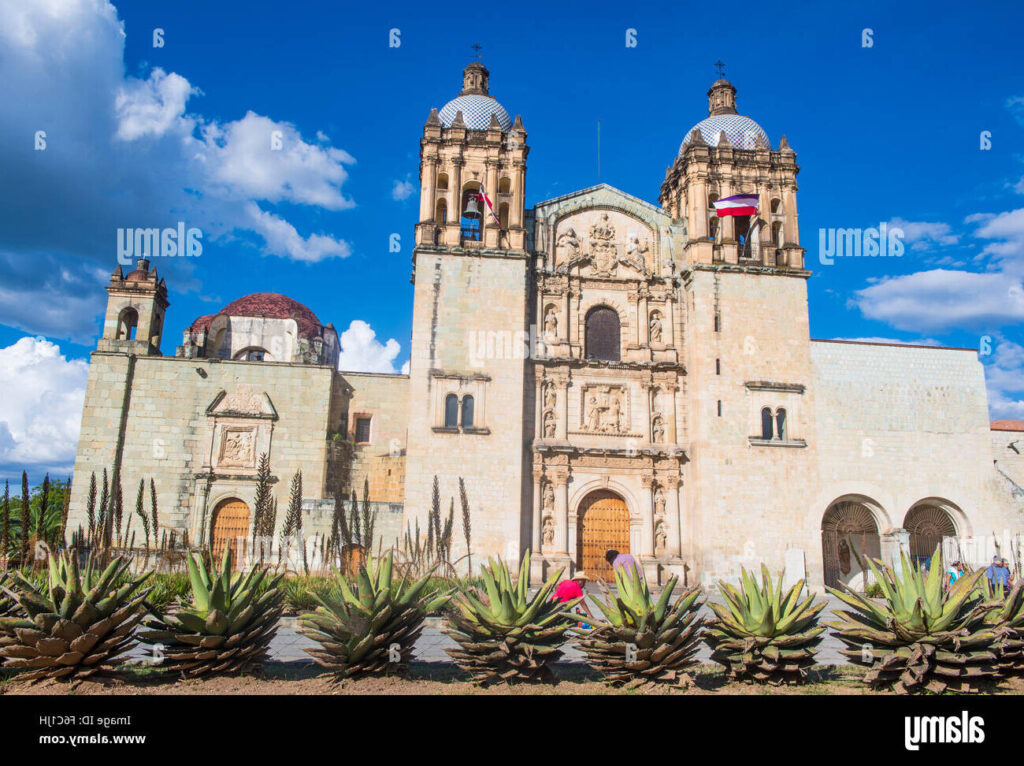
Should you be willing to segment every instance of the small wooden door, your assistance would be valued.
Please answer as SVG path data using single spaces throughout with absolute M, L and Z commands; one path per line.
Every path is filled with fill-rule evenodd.
M 250 528 L 250 516 L 248 506 L 242 501 L 235 499 L 230 499 L 220 503 L 215 510 L 213 520 L 212 547 L 213 566 L 219 566 L 225 550 L 225 546 L 230 545 L 232 553 L 232 567 L 237 568 L 240 562 L 240 554 L 244 551 L 239 545 L 239 537 L 243 542 L 249 538 Z
M 614 582 L 613 570 L 604 556 L 610 548 L 626 554 L 630 552 L 630 520 L 628 510 L 622 498 L 613 492 L 601 490 L 586 497 L 580 507 L 578 518 L 577 555 L 577 567 L 586 573 L 589 578 Z

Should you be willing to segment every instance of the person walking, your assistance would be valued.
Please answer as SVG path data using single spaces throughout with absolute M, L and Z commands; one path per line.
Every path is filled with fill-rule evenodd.
M 610 549 L 605 553 L 605 558 L 611 566 L 613 570 L 621 568 L 626 575 L 630 575 L 630 569 L 635 569 L 642 578 L 643 574 L 634 557 L 627 553 L 621 553 L 614 549 Z

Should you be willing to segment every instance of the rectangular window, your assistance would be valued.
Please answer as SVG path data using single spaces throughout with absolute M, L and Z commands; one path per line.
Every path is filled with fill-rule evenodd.
M 720 359 L 716 359 L 716 375 L 720 375 L 721 373 L 721 368 Z
M 717 414 L 720 418 L 722 415 L 722 401 L 718 399 L 717 404 Z
M 356 421 L 356 428 L 355 439 L 356 443 L 369 443 L 371 434 L 371 417 L 359 417 Z
M 720 315 L 716 312 L 714 316 L 714 331 L 719 333 L 721 324 Z

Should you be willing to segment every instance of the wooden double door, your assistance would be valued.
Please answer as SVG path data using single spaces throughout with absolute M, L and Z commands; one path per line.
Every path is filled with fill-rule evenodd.
M 246 503 L 238 499 L 225 500 L 218 505 L 214 511 L 212 529 L 212 559 L 215 566 L 219 566 L 226 547 L 230 546 L 232 553 L 232 568 L 238 568 L 245 543 L 249 538 L 250 530 L 250 512 Z
M 624 500 L 616 493 L 604 489 L 590 494 L 583 500 L 578 511 L 577 548 L 577 569 L 584 571 L 590 579 L 601 579 L 610 583 L 615 581 L 612 569 L 605 557 L 607 550 L 614 549 L 621 553 L 630 553 L 630 516 Z

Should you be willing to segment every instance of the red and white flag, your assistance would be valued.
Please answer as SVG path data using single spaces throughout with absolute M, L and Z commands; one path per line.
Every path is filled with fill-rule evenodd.
M 741 194 L 717 200 L 713 202 L 718 217 L 731 216 L 746 216 L 758 214 L 758 196 L 754 194 Z
M 491 202 L 484 192 L 481 190 L 478 194 L 479 201 L 481 201 L 485 203 L 492 217 L 499 226 L 500 228 L 500 222 L 499 218 L 495 214 Z

